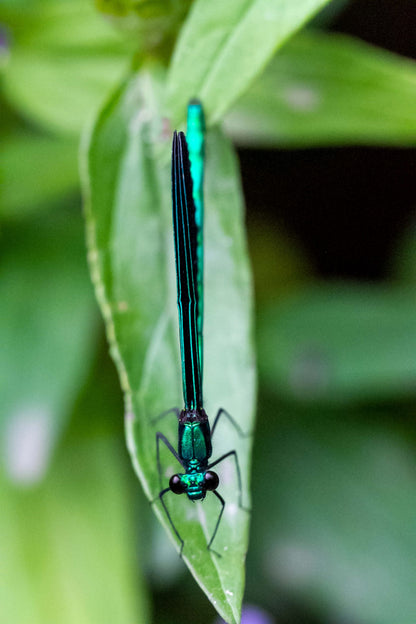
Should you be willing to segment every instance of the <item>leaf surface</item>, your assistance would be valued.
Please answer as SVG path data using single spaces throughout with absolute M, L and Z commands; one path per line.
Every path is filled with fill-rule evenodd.
M 78 136 L 86 121 L 92 115 L 114 84 L 127 68 L 126 56 L 131 50 L 131 45 L 125 43 L 115 30 L 98 15 L 91 3 L 80 0 L 57 2 L 46 0 L 27 11 L 16 11 L 10 19 L 13 35 L 10 56 L 4 68 L 3 82 L 5 95 L 22 114 L 48 130 L 69 136 Z
M 275 57 L 263 73 L 237 103 L 225 121 L 225 127 L 235 140 L 245 145 L 301 147 L 317 145 L 372 144 L 415 145 L 416 140 L 416 121 L 414 113 L 414 105 L 416 94 L 416 62 L 342 35 L 317 32 L 306 32 L 293 37 Z
M 137 537 L 133 520 L 129 486 L 123 452 L 122 437 L 114 435 L 114 407 L 119 405 L 120 398 L 115 383 L 102 374 L 109 366 L 101 357 L 99 371 L 90 380 L 76 409 L 71 415 L 71 422 L 53 457 L 51 469 L 41 483 L 31 484 L 14 483 L 0 475 L 1 532 L 0 555 L 6 573 L 0 584 L 0 624 L 74 624 L 105 624 L 149 621 L 143 585 L 137 566 L 135 547 Z
M 332 620 L 386 624 L 399 620 L 402 624 L 412 624 L 416 617 L 416 605 L 414 597 L 414 571 L 416 563 L 416 541 L 414 529 L 414 511 L 416 503 L 415 449 L 412 437 L 400 424 L 397 409 L 380 409 L 374 419 L 368 413 L 334 410 L 306 410 L 302 413 L 269 404 L 266 411 L 273 414 L 258 435 L 259 460 L 262 466 L 253 479 L 253 486 L 263 504 L 253 521 L 253 530 L 259 537 L 258 563 L 253 581 L 259 592 L 265 584 L 273 591 L 291 596 L 294 601 L 307 605 L 318 621 Z
M 163 116 L 164 73 L 157 67 L 149 66 L 130 78 L 115 94 L 98 116 L 87 146 L 86 212 L 90 265 L 98 299 L 106 321 L 108 336 L 125 395 L 127 440 L 135 469 L 150 500 L 156 499 L 161 489 L 167 486 L 168 477 L 180 468 L 170 453 L 162 451 L 162 479 L 158 472 L 155 434 L 161 430 L 176 448 L 177 421 L 173 413 L 155 423 L 156 418 L 165 410 L 182 406 L 179 344 L 175 286 L 170 177 L 171 133 Z M 212 421 L 220 406 L 229 409 L 245 432 L 251 432 L 255 397 L 254 362 L 251 339 L 251 283 L 242 223 L 243 207 L 236 160 L 229 144 L 219 130 L 213 129 L 207 135 L 205 289 L 205 406 Z M 222 616 L 229 622 L 239 621 L 244 579 L 244 560 L 247 547 L 249 514 L 238 507 L 235 465 L 231 458 L 218 472 L 222 481 L 220 491 L 228 502 L 213 548 L 223 556 L 219 557 L 206 550 L 219 513 L 218 501 L 212 496 L 197 505 L 169 493 L 167 503 L 173 522 L 185 541 L 183 556 L 192 573 Z M 238 451 L 244 489 L 243 502 L 248 503 L 250 438 L 240 438 L 224 420 L 225 434 L 214 440 L 214 458 L 233 448 Z M 162 523 L 173 534 L 168 520 L 158 500 L 153 506 Z
M 414 354 L 416 350 L 416 321 L 414 311 L 414 296 L 411 288 L 392 288 L 377 286 L 334 284 L 320 285 L 303 290 L 276 306 L 271 306 L 264 313 L 259 324 L 259 359 L 264 380 L 273 391 L 293 401 L 324 402 L 335 404 L 358 401 L 390 400 L 415 396 L 416 364 Z
M 225 2 L 220 0 L 197 0 L 192 8 L 179 36 L 171 64 L 168 80 L 169 101 L 175 122 L 182 122 L 188 99 L 198 96 L 204 103 L 209 123 L 216 122 L 222 118 L 238 97 L 242 95 L 264 68 L 278 48 L 323 7 L 328 4 L 328 0 L 231 0 Z
M 3 469 L 10 480 L 17 483 L 36 483 L 44 477 L 55 442 L 64 429 L 81 386 L 89 370 L 95 339 L 96 315 L 88 281 L 88 276 L 84 253 L 80 215 L 74 215 L 63 209 L 60 215 L 26 220 L 17 227 L 3 226 L 2 269 L 0 280 L 0 295 L 2 302 L 2 322 L 0 326 L 0 393 L 2 400 L 0 419 L 0 437 L 2 445 Z
M 49 207 L 52 201 L 59 199 L 77 189 L 79 184 L 77 166 L 77 151 L 78 147 L 75 141 L 61 140 L 39 135 L 16 134 L 4 141 L 3 147 L 2 170 L 1 174 L 2 190 L 0 201 L 0 217 L 8 219 L 16 219 Z

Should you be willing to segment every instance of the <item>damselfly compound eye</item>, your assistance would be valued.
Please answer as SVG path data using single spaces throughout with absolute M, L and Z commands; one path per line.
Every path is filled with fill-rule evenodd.
M 169 487 L 172 492 L 176 494 L 180 494 L 184 493 L 186 488 L 179 475 L 175 474 L 170 478 L 169 483 Z
M 211 471 L 207 471 L 204 478 L 204 483 L 207 490 L 211 491 L 216 490 L 219 484 L 219 478 L 217 474 L 215 472 Z

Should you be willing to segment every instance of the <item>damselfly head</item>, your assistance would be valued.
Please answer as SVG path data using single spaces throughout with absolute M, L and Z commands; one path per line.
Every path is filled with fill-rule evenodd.
M 194 501 L 204 499 L 207 491 L 212 491 L 216 490 L 219 484 L 219 480 L 218 475 L 214 472 L 209 470 L 207 471 L 194 471 L 183 474 L 176 474 L 171 477 L 169 481 L 169 487 L 172 492 L 179 495 L 180 494 L 186 493 L 189 499 Z

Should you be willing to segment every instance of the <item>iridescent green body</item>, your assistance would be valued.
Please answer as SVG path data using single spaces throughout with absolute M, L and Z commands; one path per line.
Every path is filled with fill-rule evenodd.
M 228 457 L 234 458 L 238 478 L 239 506 L 242 507 L 241 496 L 241 478 L 236 450 L 231 450 L 209 464 L 212 453 L 212 437 L 222 415 L 226 416 L 239 433 L 243 435 L 235 420 L 223 408 L 218 411 L 211 430 L 208 417 L 203 407 L 202 380 L 203 346 L 203 230 L 204 118 L 201 104 L 193 99 L 188 106 L 188 141 L 182 132 L 174 133 L 172 152 L 172 192 L 173 222 L 181 360 L 184 407 L 182 411 L 176 409 L 163 413 L 176 412 L 178 419 L 178 451 L 160 431 L 156 433 L 158 471 L 162 483 L 162 473 L 160 457 L 160 444 L 163 443 L 181 465 L 184 472 L 172 475 L 168 487 L 160 491 L 159 497 L 173 530 L 180 542 L 182 552 L 184 541 L 176 528 L 164 499 L 169 492 L 187 495 L 191 501 L 203 500 L 209 490 L 220 502 L 221 508 L 208 548 L 210 548 L 217 532 L 226 503 L 217 490 L 220 478 L 210 469 Z
M 207 471 L 208 461 L 212 453 L 211 436 L 208 418 L 204 410 L 201 409 L 195 412 L 182 410 L 179 418 L 178 435 L 178 454 L 186 471 L 185 474 L 179 475 L 188 497 L 192 500 L 204 499 L 206 490 L 205 475 Z
M 195 219 L 195 207 L 192 190 L 192 180 L 186 139 L 184 134 L 175 132 L 173 140 L 172 173 L 173 224 L 177 283 L 177 298 L 182 371 L 183 391 L 185 410 L 196 410 L 202 407 L 202 380 L 200 364 L 200 351 L 198 321 L 202 313 L 202 303 L 199 298 L 198 277 L 200 273 L 198 266 L 197 244 L 198 230 Z
M 185 134 L 175 132 L 173 142 L 172 176 L 173 222 L 177 281 L 179 328 L 182 367 L 183 391 L 185 407 L 179 415 L 178 432 L 178 455 L 186 474 L 179 475 L 180 485 L 191 500 L 201 499 L 205 497 L 206 489 L 205 476 L 212 451 L 209 421 L 202 404 L 201 343 L 203 314 L 202 301 L 199 294 L 202 289 L 200 264 L 198 250 L 198 233 L 200 229 L 196 222 L 196 208 L 193 187 L 193 179 Z M 204 144 L 200 140 L 199 147 Z M 204 250 L 199 248 L 201 255 Z
M 190 101 L 187 112 L 187 133 L 186 137 L 188 148 L 192 181 L 193 183 L 192 192 L 195 209 L 195 221 L 197 229 L 197 260 L 198 264 L 197 277 L 197 285 L 199 304 L 198 316 L 197 320 L 200 358 L 200 372 L 202 378 L 203 372 L 203 295 L 204 247 L 203 233 L 204 213 L 204 197 L 203 193 L 204 175 L 205 141 L 205 119 L 202 104 L 196 99 Z

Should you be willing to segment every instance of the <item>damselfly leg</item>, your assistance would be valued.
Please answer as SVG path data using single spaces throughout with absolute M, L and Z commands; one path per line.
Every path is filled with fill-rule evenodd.
M 238 458 L 238 454 L 236 450 L 231 450 L 220 457 L 213 462 L 209 464 L 208 468 L 210 469 L 227 458 L 232 456 L 234 458 L 237 476 L 239 493 L 238 502 L 238 506 L 245 511 L 250 512 L 250 508 L 244 506 L 242 502 L 242 483 L 240 467 Z M 211 437 L 213 438 L 217 425 L 221 417 L 225 416 L 233 426 L 241 438 L 246 438 L 250 437 L 251 433 L 245 433 L 229 412 L 222 408 L 220 408 L 214 420 L 211 432 Z

